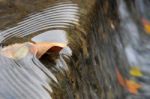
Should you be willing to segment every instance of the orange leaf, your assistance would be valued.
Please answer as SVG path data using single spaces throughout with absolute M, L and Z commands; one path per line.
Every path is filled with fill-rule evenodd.
M 116 69 L 117 77 L 118 81 L 120 84 L 121 85 L 124 87 L 126 86 L 125 81 L 123 77 L 117 68 Z
M 62 48 L 66 46 L 66 44 L 64 43 L 60 43 L 50 42 L 52 43 L 48 42 L 39 42 L 34 45 L 37 50 L 37 57 L 39 58 L 46 52 L 50 49 L 50 51 L 57 52 L 59 52 Z M 52 48 L 52 49 L 51 50 L 51 48 Z
M 150 22 L 144 18 L 143 17 L 142 21 L 144 28 L 145 32 L 150 33 Z
M 120 84 L 121 85 L 125 88 L 127 88 L 128 91 L 133 94 L 137 94 L 139 88 L 141 88 L 141 85 L 132 80 L 127 80 L 123 78 L 123 77 L 117 68 L 116 69 L 117 77 L 118 81 Z
M 144 28 L 147 33 L 150 33 L 150 24 L 144 24 Z
M 129 92 L 133 94 L 137 94 L 139 88 L 141 88 L 141 85 L 132 80 L 126 80 L 127 88 Z

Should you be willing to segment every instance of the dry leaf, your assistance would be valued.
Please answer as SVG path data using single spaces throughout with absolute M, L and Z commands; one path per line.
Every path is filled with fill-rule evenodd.
M 116 67 L 117 77 L 118 81 L 120 85 L 121 85 L 125 88 L 131 93 L 133 94 L 137 94 L 137 93 L 139 89 L 140 87 L 141 89 L 141 85 L 132 80 L 128 80 L 123 78 L 123 77 L 117 68 Z
M 132 67 L 130 71 L 130 74 L 133 76 L 137 77 L 141 77 L 143 75 L 138 67 Z
M 132 80 L 126 80 L 127 88 L 129 92 L 133 94 L 137 94 L 137 93 L 139 89 L 140 87 L 141 89 L 141 85 Z
M 150 22 L 144 18 L 142 20 L 142 24 L 143 22 L 145 32 L 150 33 Z

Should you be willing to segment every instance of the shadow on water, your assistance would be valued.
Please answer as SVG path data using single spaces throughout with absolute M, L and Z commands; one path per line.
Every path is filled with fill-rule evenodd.
M 74 0 L 70 1 L 64 0 L 22 0 L 0 0 L 0 30 L 0 39 L 1 43 L 0 60 L 0 99 L 148 99 L 149 95 L 149 76 L 148 78 L 149 72 L 149 46 L 147 42 L 149 39 L 149 35 L 147 26 L 144 32 L 144 26 L 141 20 L 144 16 L 145 21 L 149 18 L 145 11 L 149 8 L 138 0 L 137 1 L 123 0 L 94 0 L 91 2 L 88 0 Z M 38 59 L 34 44 L 41 42 L 52 42 L 63 43 L 67 45 L 63 48 L 55 45 L 47 51 Z

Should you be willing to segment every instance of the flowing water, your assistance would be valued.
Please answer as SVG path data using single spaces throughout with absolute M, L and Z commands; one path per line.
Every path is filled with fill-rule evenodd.
M 0 99 L 150 99 L 150 94 L 149 63 L 150 54 L 149 37 L 150 25 L 143 25 L 142 20 L 149 20 L 148 6 L 150 2 L 148 0 L 144 2 L 139 0 L 135 1 L 125 0 L 94 0 L 92 1 L 86 0 L 23 0 L 0 0 L 0 40 L 1 44 L 0 57 Z M 33 45 L 40 42 L 51 42 L 67 44 L 59 53 L 47 52 L 40 58 L 37 57 L 37 53 Z M 144 31 L 144 26 L 146 27 Z

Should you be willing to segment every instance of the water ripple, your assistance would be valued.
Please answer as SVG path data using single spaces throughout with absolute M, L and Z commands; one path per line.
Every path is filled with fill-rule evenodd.
M 23 37 L 28 35 L 32 33 L 38 32 L 38 31 L 46 29 L 59 28 L 68 28 L 66 27 L 76 25 L 78 24 L 79 16 L 79 11 L 78 13 L 79 8 L 78 8 L 77 4 L 66 3 L 66 2 L 64 3 L 60 3 L 54 5 L 56 6 L 52 6 L 42 11 L 35 14 L 31 14 L 26 18 L 22 21 L 17 24 L 17 26 L 10 28 L 6 30 L 0 32 L 1 36 L 0 41 L 5 41 L 11 38 L 12 37 L 16 36 L 17 37 Z

